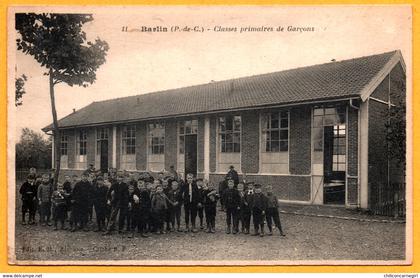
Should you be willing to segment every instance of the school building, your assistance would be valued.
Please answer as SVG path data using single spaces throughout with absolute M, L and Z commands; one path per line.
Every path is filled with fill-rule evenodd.
M 389 157 L 386 141 L 388 114 L 392 106 L 405 102 L 405 66 L 400 50 L 386 53 L 265 74 L 134 96 L 95 102 L 59 120 L 61 135 L 61 166 L 64 173 L 85 170 L 91 162 L 96 168 L 105 170 L 111 167 L 133 171 L 158 172 L 173 165 L 177 171 L 183 173 L 190 172 L 218 184 L 224 177 L 230 165 L 234 165 L 241 178 L 266 185 L 271 184 L 282 201 L 309 204 L 334 204 L 354 208 L 370 209 L 377 197 L 371 187 L 376 186 L 384 188 L 390 187 L 395 177 L 400 177 L 405 172 Z M 51 125 L 42 130 L 46 132 L 53 130 Z

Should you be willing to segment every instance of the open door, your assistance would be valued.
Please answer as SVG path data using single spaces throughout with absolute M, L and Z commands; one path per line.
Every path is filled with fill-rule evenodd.
M 186 135 L 185 138 L 185 175 L 189 173 L 193 173 L 195 177 L 197 174 L 197 135 L 193 134 L 194 135 Z
M 100 169 L 102 173 L 104 173 L 108 171 L 108 140 L 101 140 L 100 143 Z

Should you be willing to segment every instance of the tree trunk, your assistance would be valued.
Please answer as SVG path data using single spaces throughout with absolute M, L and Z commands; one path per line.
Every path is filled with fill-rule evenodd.
M 55 105 L 54 84 L 53 70 L 51 68 L 49 71 L 49 78 L 50 96 L 52 112 L 53 120 L 53 128 L 54 152 L 55 168 L 53 184 L 53 188 L 57 188 L 56 187 L 58 180 L 60 169 L 61 156 L 60 151 L 60 134 L 58 124 L 57 114 Z

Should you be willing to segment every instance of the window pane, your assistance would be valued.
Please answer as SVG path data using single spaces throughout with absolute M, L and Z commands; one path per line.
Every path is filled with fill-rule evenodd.
M 231 143 L 226 143 L 226 152 L 233 152 L 233 144 Z
M 266 148 L 265 148 L 267 152 L 270 152 L 271 150 L 271 144 L 269 140 L 267 140 L 266 143 Z
M 239 145 L 240 141 L 240 133 L 234 133 L 233 136 L 233 141 L 234 143 L 238 143 Z
M 288 128 L 288 119 L 283 119 L 282 118 L 280 127 L 283 128 Z
M 279 131 L 271 131 L 271 140 L 276 140 L 277 142 L 280 138 Z
M 226 126 L 226 130 L 228 131 L 232 131 L 233 127 L 233 122 L 232 117 L 226 117 L 226 124 L 225 122 Z
M 274 113 L 272 114 L 271 115 L 271 129 L 275 129 L 279 128 L 279 115 L 278 113 Z
M 227 129 L 226 128 L 225 118 L 221 117 L 220 119 L 219 117 L 219 123 L 220 131 L 223 132 Z
M 288 151 L 288 141 L 280 141 L 280 151 Z
M 280 147 L 279 146 L 279 141 L 271 141 L 271 152 L 279 152 Z
M 235 116 L 234 119 L 234 130 L 236 131 L 240 131 L 241 127 L 241 117 L 239 116 Z
M 239 143 L 235 143 L 234 146 L 234 152 L 240 152 L 240 144 Z
M 288 140 L 288 130 L 281 130 L 280 133 L 280 139 L 283 140 Z
M 282 113 L 281 111 L 280 117 L 283 119 L 288 119 L 288 115 L 289 113 L 285 111 L 283 111 Z
M 226 143 L 230 143 L 233 142 L 232 133 L 228 133 L 227 135 L 226 133 L 226 139 L 225 137 Z

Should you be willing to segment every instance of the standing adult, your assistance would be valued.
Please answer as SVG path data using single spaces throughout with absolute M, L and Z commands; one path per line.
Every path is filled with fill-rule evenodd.
M 232 164 L 229 168 L 229 170 L 225 177 L 225 181 L 226 180 L 232 179 L 234 182 L 235 188 L 238 185 L 239 181 L 239 177 L 237 171 L 235 170 L 233 165 Z
M 195 182 L 194 181 L 193 174 L 189 173 L 186 180 L 185 184 L 183 184 L 182 188 L 182 192 L 184 208 L 185 216 L 186 232 L 197 232 L 195 222 L 197 214 L 198 206 L 202 206 L 200 192 Z M 192 229 L 189 227 L 191 222 Z

